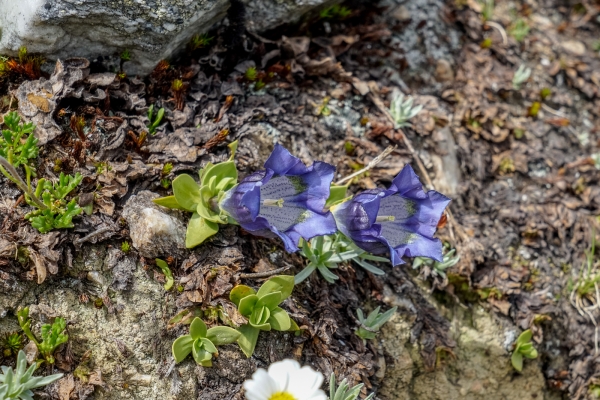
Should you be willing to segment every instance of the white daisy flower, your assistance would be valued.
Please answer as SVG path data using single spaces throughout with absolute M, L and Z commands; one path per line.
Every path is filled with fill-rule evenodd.
M 246 380 L 243 385 L 245 390 L 245 395 L 247 400 L 327 400 L 327 396 L 320 388 L 323 382 L 323 375 L 319 372 L 307 366 L 301 367 L 299 363 L 293 360 L 288 359 L 271 364 L 267 371 L 263 369 L 258 369 L 253 375 L 251 380 Z

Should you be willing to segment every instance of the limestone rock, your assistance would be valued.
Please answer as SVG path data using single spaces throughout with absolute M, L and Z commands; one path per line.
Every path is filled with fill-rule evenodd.
M 414 322 L 398 313 L 389 322 L 382 327 L 381 344 L 387 360 L 394 360 L 387 363 L 383 385 L 378 394 L 384 400 L 443 400 L 480 400 L 520 400 L 541 398 L 555 399 L 546 388 L 540 360 L 527 360 L 521 374 L 516 374 L 510 362 L 510 348 L 519 333 L 509 323 L 491 315 L 478 305 L 471 310 L 459 310 L 454 318 L 452 336 L 456 339 L 457 347 L 452 350 L 453 355 L 433 371 L 427 371 L 424 367 L 418 346 L 410 341 L 410 333 Z M 390 304 L 401 305 L 401 299 L 392 299 Z
M 93 59 L 101 56 L 111 58 L 118 64 L 118 55 L 127 49 L 131 54 L 131 61 L 124 64 L 127 74 L 148 74 L 159 60 L 169 58 L 184 48 L 193 35 L 205 32 L 214 24 L 223 18 L 230 4 L 240 8 L 240 1 L 218 0 L 148 0 L 125 1 L 77 0 L 33 0 L 22 2 L 11 0 L 0 0 L 0 27 L 2 34 L 0 40 L 0 54 L 16 54 L 20 46 L 26 45 L 29 51 L 42 53 L 53 59 L 75 57 L 85 57 Z M 323 4 L 325 0 L 243 0 L 246 5 L 246 19 L 249 29 L 261 30 L 300 18 L 302 14 L 314 7 Z
M 169 256 L 178 257 L 183 257 L 186 251 L 185 244 L 186 227 L 176 211 L 168 210 L 153 203 L 153 199 L 160 196 L 149 191 L 142 191 L 128 200 L 124 207 L 123 216 L 129 225 L 132 244 L 142 256 L 152 258 Z

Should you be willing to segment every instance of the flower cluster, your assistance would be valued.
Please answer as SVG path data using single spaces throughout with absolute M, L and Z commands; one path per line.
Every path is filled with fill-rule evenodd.
M 331 190 L 335 167 L 320 160 L 308 166 L 280 145 L 276 145 L 274 150 L 264 165 L 265 169 L 250 175 L 234 186 L 231 181 L 237 178 L 235 173 L 222 174 L 227 180 L 226 184 L 219 184 L 214 177 L 219 174 L 212 174 L 210 183 L 203 173 L 200 186 L 194 183 L 190 176 L 188 185 L 177 185 L 182 176 L 172 183 L 179 207 L 195 212 L 190 227 L 200 218 L 204 227 L 211 226 L 211 232 L 197 236 L 194 240 L 187 240 L 188 247 L 193 247 L 217 231 L 216 223 L 236 223 L 252 234 L 264 237 L 280 237 L 288 252 L 297 252 L 302 240 L 305 248 L 311 238 L 341 233 L 351 240 L 355 246 L 371 254 L 389 253 L 392 265 L 403 264 L 402 256 L 414 257 L 423 256 L 442 262 L 442 243 L 433 237 L 442 214 L 450 199 L 435 191 L 425 192 L 417 176 L 409 165 L 405 166 L 387 190 L 382 189 L 368 190 L 351 197 L 332 203 L 330 196 L 335 196 Z M 157 199 L 158 204 L 169 205 L 172 198 Z M 230 158 L 225 164 L 232 170 L 233 162 Z M 187 194 L 189 187 L 193 189 L 194 195 Z M 218 170 L 218 164 L 210 167 Z

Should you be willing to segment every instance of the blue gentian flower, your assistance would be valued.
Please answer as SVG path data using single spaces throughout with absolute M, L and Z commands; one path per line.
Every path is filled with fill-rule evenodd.
M 442 262 L 442 243 L 433 237 L 442 214 L 451 199 L 435 191 L 425 193 L 418 177 L 410 166 L 406 165 L 394 180 L 388 190 L 378 189 L 365 191 L 336 206 L 332 210 L 339 230 L 354 241 L 357 246 L 373 254 L 381 254 L 389 251 L 393 266 L 404 263 L 402 256 L 414 257 L 419 256 L 427 257 Z
M 220 206 L 232 219 L 252 234 L 265 237 L 281 237 L 288 252 L 297 252 L 300 238 L 307 240 L 315 236 L 327 235 L 337 232 L 335 221 L 330 212 L 324 210 L 325 203 L 328 198 L 335 168 L 331 165 L 323 162 L 315 162 L 308 168 L 299 158 L 292 156 L 282 145 L 276 145 L 274 150 L 264 165 L 266 169 L 249 175 L 227 193 L 221 201 Z

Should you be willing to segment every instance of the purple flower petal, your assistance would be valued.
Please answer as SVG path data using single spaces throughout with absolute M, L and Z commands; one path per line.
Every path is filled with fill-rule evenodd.
M 433 237 L 439 220 L 450 199 L 435 191 L 424 192 L 418 177 L 408 164 L 394 180 L 389 189 L 385 191 L 369 191 L 361 193 L 349 201 L 340 205 L 333 211 L 339 230 L 354 241 L 359 247 L 373 254 L 381 254 L 389 251 L 392 265 L 403 264 L 402 257 L 406 255 L 410 257 L 423 256 L 442 261 L 442 243 Z
M 291 252 L 297 251 L 300 238 L 307 240 L 315 236 L 331 234 L 337 230 L 332 214 L 323 210 L 328 196 L 335 169 L 332 165 L 321 162 L 316 162 L 308 167 L 281 146 L 277 145 L 265 164 L 266 170 L 250 175 L 228 193 L 221 202 L 221 208 L 225 211 L 245 229 L 254 234 L 267 237 L 280 236 L 284 242 L 286 249 Z

